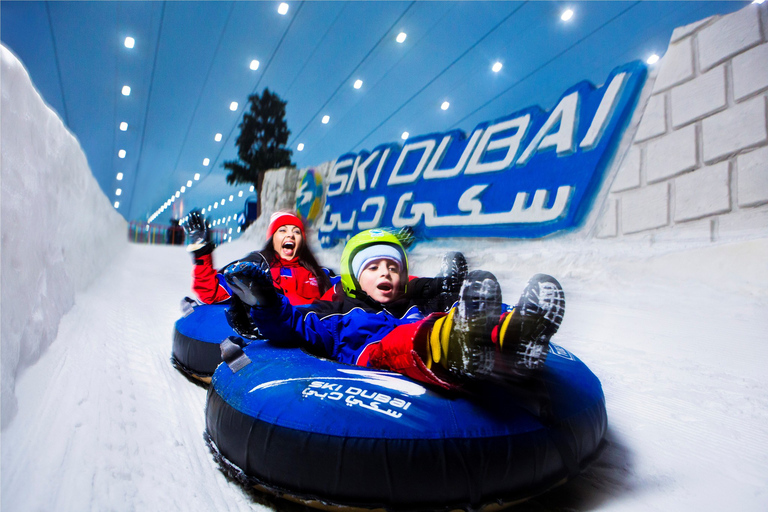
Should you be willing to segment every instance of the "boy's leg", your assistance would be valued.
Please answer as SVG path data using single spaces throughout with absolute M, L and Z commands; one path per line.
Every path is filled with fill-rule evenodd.
M 549 339 L 555 334 L 563 318 L 565 303 L 563 290 L 559 283 L 550 276 L 539 274 L 531 278 L 513 311 L 500 316 L 501 304 L 501 292 L 498 283 L 493 275 L 487 272 L 476 271 L 470 273 L 462 290 L 459 305 L 451 310 L 448 315 L 437 320 L 429 334 L 429 348 L 427 367 L 434 370 L 433 365 L 438 364 L 456 376 L 472 378 L 526 378 L 543 366 L 547 355 Z
M 358 365 L 389 370 L 405 375 L 415 380 L 445 389 L 452 389 L 456 387 L 447 380 L 444 372 L 439 376 L 427 367 L 427 339 L 434 322 L 444 314 L 434 314 L 423 320 L 409 324 L 400 325 L 395 328 L 380 341 L 367 346 L 361 354 L 357 361 Z
M 450 311 L 447 317 L 437 320 L 434 328 L 430 333 L 430 349 L 428 365 L 431 369 L 433 363 L 437 363 L 455 375 L 461 377 L 471 377 L 485 375 L 493 370 L 495 348 L 491 340 L 492 333 L 501 316 L 502 298 L 501 290 L 498 282 L 492 273 L 484 271 L 472 271 L 467 276 L 461 289 L 458 305 Z

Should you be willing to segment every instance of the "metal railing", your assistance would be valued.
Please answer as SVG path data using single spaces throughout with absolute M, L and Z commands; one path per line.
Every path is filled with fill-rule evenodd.
M 183 245 L 185 241 L 183 229 L 177 226 L 136 221 L 130 221 L 128 229 L 128 238 L 130 242 L 136 243 L 159 244 L 170 244 Z M 227 232 L 222 229 L 213 229 L 209 228 L 209 239 L 213 244 L 217 246 L 223 242 L 227 236 Z

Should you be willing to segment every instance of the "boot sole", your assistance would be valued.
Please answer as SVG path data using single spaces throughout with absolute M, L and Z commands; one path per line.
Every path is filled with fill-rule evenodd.
M 523 293 L 517 307 L 519 325 L 514 329 L 521 334 L 514 352 L 514 367 L 523 372 L 535 371 L 543 367 L 548 353 L 549 341 L 559 328 L 563 319 L 565 308 L 565 301 L 564 292 L 558 281 L 549 275 L 537 274 L 530 280 Z
M 491 340 L 491 334 L 501 314 L 502 300 L 500 285 L 492 273 L 484 271 L 472 271 L 467 276 L 460 293 L 460 298 L 452 338 L 456 339 L 461 338 L 462 342 L 451 348 L 452 354 L 461 353 L 460 361 L 453 358 L 450 364 L 453 371 L 467 377 L 490 374 L 494 365 L 494 346 Z

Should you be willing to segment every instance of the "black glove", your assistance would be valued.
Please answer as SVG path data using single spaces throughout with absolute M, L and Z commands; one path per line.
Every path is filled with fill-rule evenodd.
M 252 307 L 271 307 L 277 305 L 280 300 L 274 287 L 268 262 L 261 256 L 260 261 L 252 262 L 237 261 L 229 265 L 223 270 L 222 274 L 235 295 L 244 303 Z
M 181 220 L 180 224 L 184 230 L 189 245 L 201 245 L 207 243 L 207 227 L 204 218 L 199 210 L 192 210 L 188 215 Z
M 231 304 L 225 313 L 226 318 L 229 324 L 237 334 L 245 338 L 252 339 L 259 339 L 263 338 L 250 314 L 250 307 L 244 304 L 236 295 L 230 298 Z

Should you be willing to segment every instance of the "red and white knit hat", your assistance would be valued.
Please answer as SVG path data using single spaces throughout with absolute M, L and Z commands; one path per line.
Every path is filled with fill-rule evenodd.
M 288 225 L 296 225 L 301 231 L 302 237 L 305 237 L 305 233 L 303 224 L 300 218 L 291 212 L 285 211 L 276 211 L 270 218 L 270 222 L 267 231 L 267 235 L 266 239 L 270 240 L 274 234 L 281 226 Z

